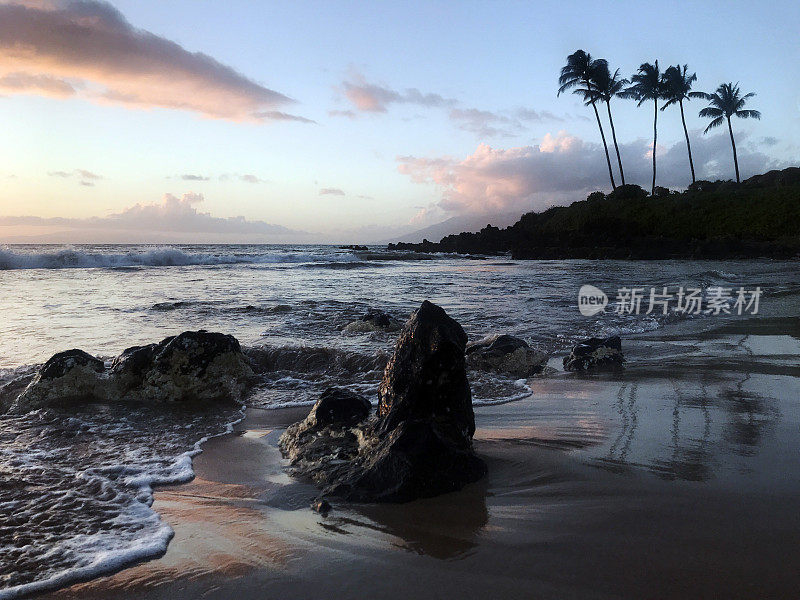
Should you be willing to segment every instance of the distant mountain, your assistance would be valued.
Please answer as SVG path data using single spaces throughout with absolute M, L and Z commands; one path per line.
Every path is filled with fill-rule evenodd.
M 437 242 L 448 235 L 464 232 L 476 232 L 490 224 L 496 227 L 506 227 L 517 221 L 520 217 L 519 212 L 493 215 L 476 215 L 455 216 L 441 222 L 389 240 L 385 240 L 379 243 L 396 243 L 400 242 L 413 243 L 419 243 L 426 239 Z

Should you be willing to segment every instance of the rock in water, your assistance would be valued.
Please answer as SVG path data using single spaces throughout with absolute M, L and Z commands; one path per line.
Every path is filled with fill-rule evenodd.
M 578 371 L 602 369 L 611 370 L 618 370 L 623 368 L 624 358 L 621 347 L 621 340 L 617 335 L 605 339 L 593 338 L 584 341 L 573 347 L 571 353 L 563 359 L 564 370 Z
M 108 384 L 103 361 L 79 349 L 72 349 L 53 355 L 42 367 L 27 387 L 11 405 L 12 411 L 21 406 L 26 411 L 80 401 L 102 400 L 106 398 Z
M 357 320 L 349 323 L 343 330 L 346 333 L 362 333 L 374 331 L 384 331 L 388 332 L 400 330 L 402 322 L 385 312 L 374 309 L 369 309 L 364 315 Z
M 546 364 L 548 357 L 545 353 L 531 348 L 523 339 L 504 334 L 490 336 L 470 344 L 466 347 L 467 363 L 471 368 L 487 371 L 495 371 L 508 374 L 515 377 L 527 377 L 541 372 Z
M 239 400 L 242 390 L 242 383 L 253 374 L 234 336 L 201 330 L 184 332 L 177 336 L 166 338 L 161 343 L 127 349 L 112 365 L 112 376 L 116 377 L 125 399 L 168 402 L 196 401 Z
M 54 355 L 43 367 L 27 387 L 10 406 L 11 412 L 24 412 L 67 402 L 107 402 L 132 401 L 159 402 L 212 401 L 240 400 L 246 380 L 253 375 L 237 341 L 233 336 L 202 331 L 185 332 L 177 336 L 166 338 L 161 343 L 129 348 L 113 360 L 109 369 L 98 359 L 80 350 L 71 350 Z
M 402 329 L 392 358 L 387 365 L 380 388 L 380 400 L 377 416 L 368 421 L 354 425 L 352 420 L 340 422 L 319 422 L 322 397 L 307 419 L 289 428 L 280 439 L 281 450 L 290 461 L 296 474 L 310 477 L 323 488 L 323 493 L 361 502 L 403 502 L 457 490 L 485 475 L 487 466 L 472 451 L 472 436 L 475 429 L 470 390 L 466 374 L 464 353 L 467 337 L 460 325 L 448 316 L 443 309 L 426 301 L 411 317 Z

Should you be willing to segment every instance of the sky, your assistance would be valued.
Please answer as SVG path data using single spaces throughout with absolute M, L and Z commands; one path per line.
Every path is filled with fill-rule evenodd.
M 643 61 L 687 65 L 699 75 L 694 89 L 712 92 L 721 82 L 739 82 L 744 92 L 757 92 L 747 107 L 762 111 L 761 121 L 737 119 L 734 123 L 742 177 L 800 163 L 800 46 L 797 42 L 800 3 L 784 0 L 762 5 L 741 1 L 663 2 L 287 2 L 164 0 L 0 0 L 0 113 L 4 142 L 0 144 L 0 242 L 305 242 L 364 243 L 392 239 L 445 220 L 508 224 L 522 213 L 583 199 L 589 191 L 611 189 L 594 113 L 571 94 L 556 95 L 558 75 L 567 55 L 581 47 L 629 77 Z M 627 181 L 650 188 L 653 105 L 614 99 L 612 109 Z M 730 141 L 724 128 L 702 134 L 707 122 L 697 116 L 705 101 L 693 99 L 685 108 L 699 179 L 734 178 Z M 658 113 L 658 184 L 680 190 L 691 182 L 679 111 L 672 107 Z M 600 113 L 610 142 L 607 115 Z

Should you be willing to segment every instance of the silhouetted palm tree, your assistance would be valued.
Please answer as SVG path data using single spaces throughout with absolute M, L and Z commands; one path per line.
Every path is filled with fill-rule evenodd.
M 643 63 L 631 78 L 632 85 L 619 95 L 623 97 L 636 99 L 639 106 L 646 101 L 652 99 L 654 103 L 654 139 L 652 153 L 653 174 L 651 190 L 651 196 L 654 195 L 656 180 L 656 155 L 657 133 L 658 100 L 662 98 L 664 93 L 664 86 L 657 59 L 654 64 Z
M 593 70 L 598 68 L 598 62 L 606 63 L 601 59 L 592 59 L 591 55 L 582 50 L 578 50 L 567 57 L 567 63 L 560 71 L 558 95 L 567 90 L 583 84 L 583 88 L 575 89 L 574 93 L 582 94 L 587 102 L 593 107 L 597 121 L 605 151 L 612 188 L 616 189 L 610 158 L 604 133 L 596 105 L 597 98 L 592 97 L 593 85 L 591 79 Z
M 591 82 L 593 86 L 592 90 L 586 88 L 586 92 L 593 95 L 606 103 L 609 120 L 611 127 L 613 140 L 616 152 L 622 185 L 625 185 L 625 178 L 610 105 L 611 99 L 623 92 L 624 88 L 630 82 L 626 79 L 622 78 L 621 79 L 618 68 L 612 76 L 608 64 L 605 60 L 598 60 L 591 70 Z M 587 104 L 591 101 L 587 99 Z
M 755 96 L 755 92 L 742 96 L 738 84 L 726 83 L 720 85 L 714 94 L 700 93 L 695 94 L 710 101 L 710 105 L 700 111 L 699 116 L 713 119 L 705 129 L 704 133 L 720 125 L 726 120 L 729 128 L 729 132 L 732 145 L 737 182 L 740 182 L 738 160 L 731 122 L 731 116 L 760 119 L 761 115 L 759 111 L 753 110 L 742 110 L 748 98 Z
M 686 140 L 692 179 L 693 184 L 696 180 L 695 173 L 690 142 L 684 114 L 683 101 L 691 99 L 693 97 L 703 97 L 703 92 L 691 92 L 693 82 L 697 79 L 696 73 L 688 74 L 688 65 L 678 65 L 667 68 L 664 74 L 664 96 L 666 102 L 661 109 L 662 111 L 672 105 L 677 103 L 680 108 L 681 117 Z

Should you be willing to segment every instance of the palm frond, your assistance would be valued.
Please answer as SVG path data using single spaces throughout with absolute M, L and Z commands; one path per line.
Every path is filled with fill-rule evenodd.
M 714 107 L 707 107 L 700 110 L 698 115 L 701 117 L 712 118 L 716 118 L 724 116 L 724 111 L 718 108 Z
M 744 118 L 751 118 L 759 120 L 761 119 L 761 112 L 754 110 L 741 110 L 734 113 L 737 117 Z
M 719 116 L 710 122 L 708 126 L 704 129 L 704 134 L 708 132 L 709 130 L 718 126 L 722 124 L 725 120 L 723 116 Z

